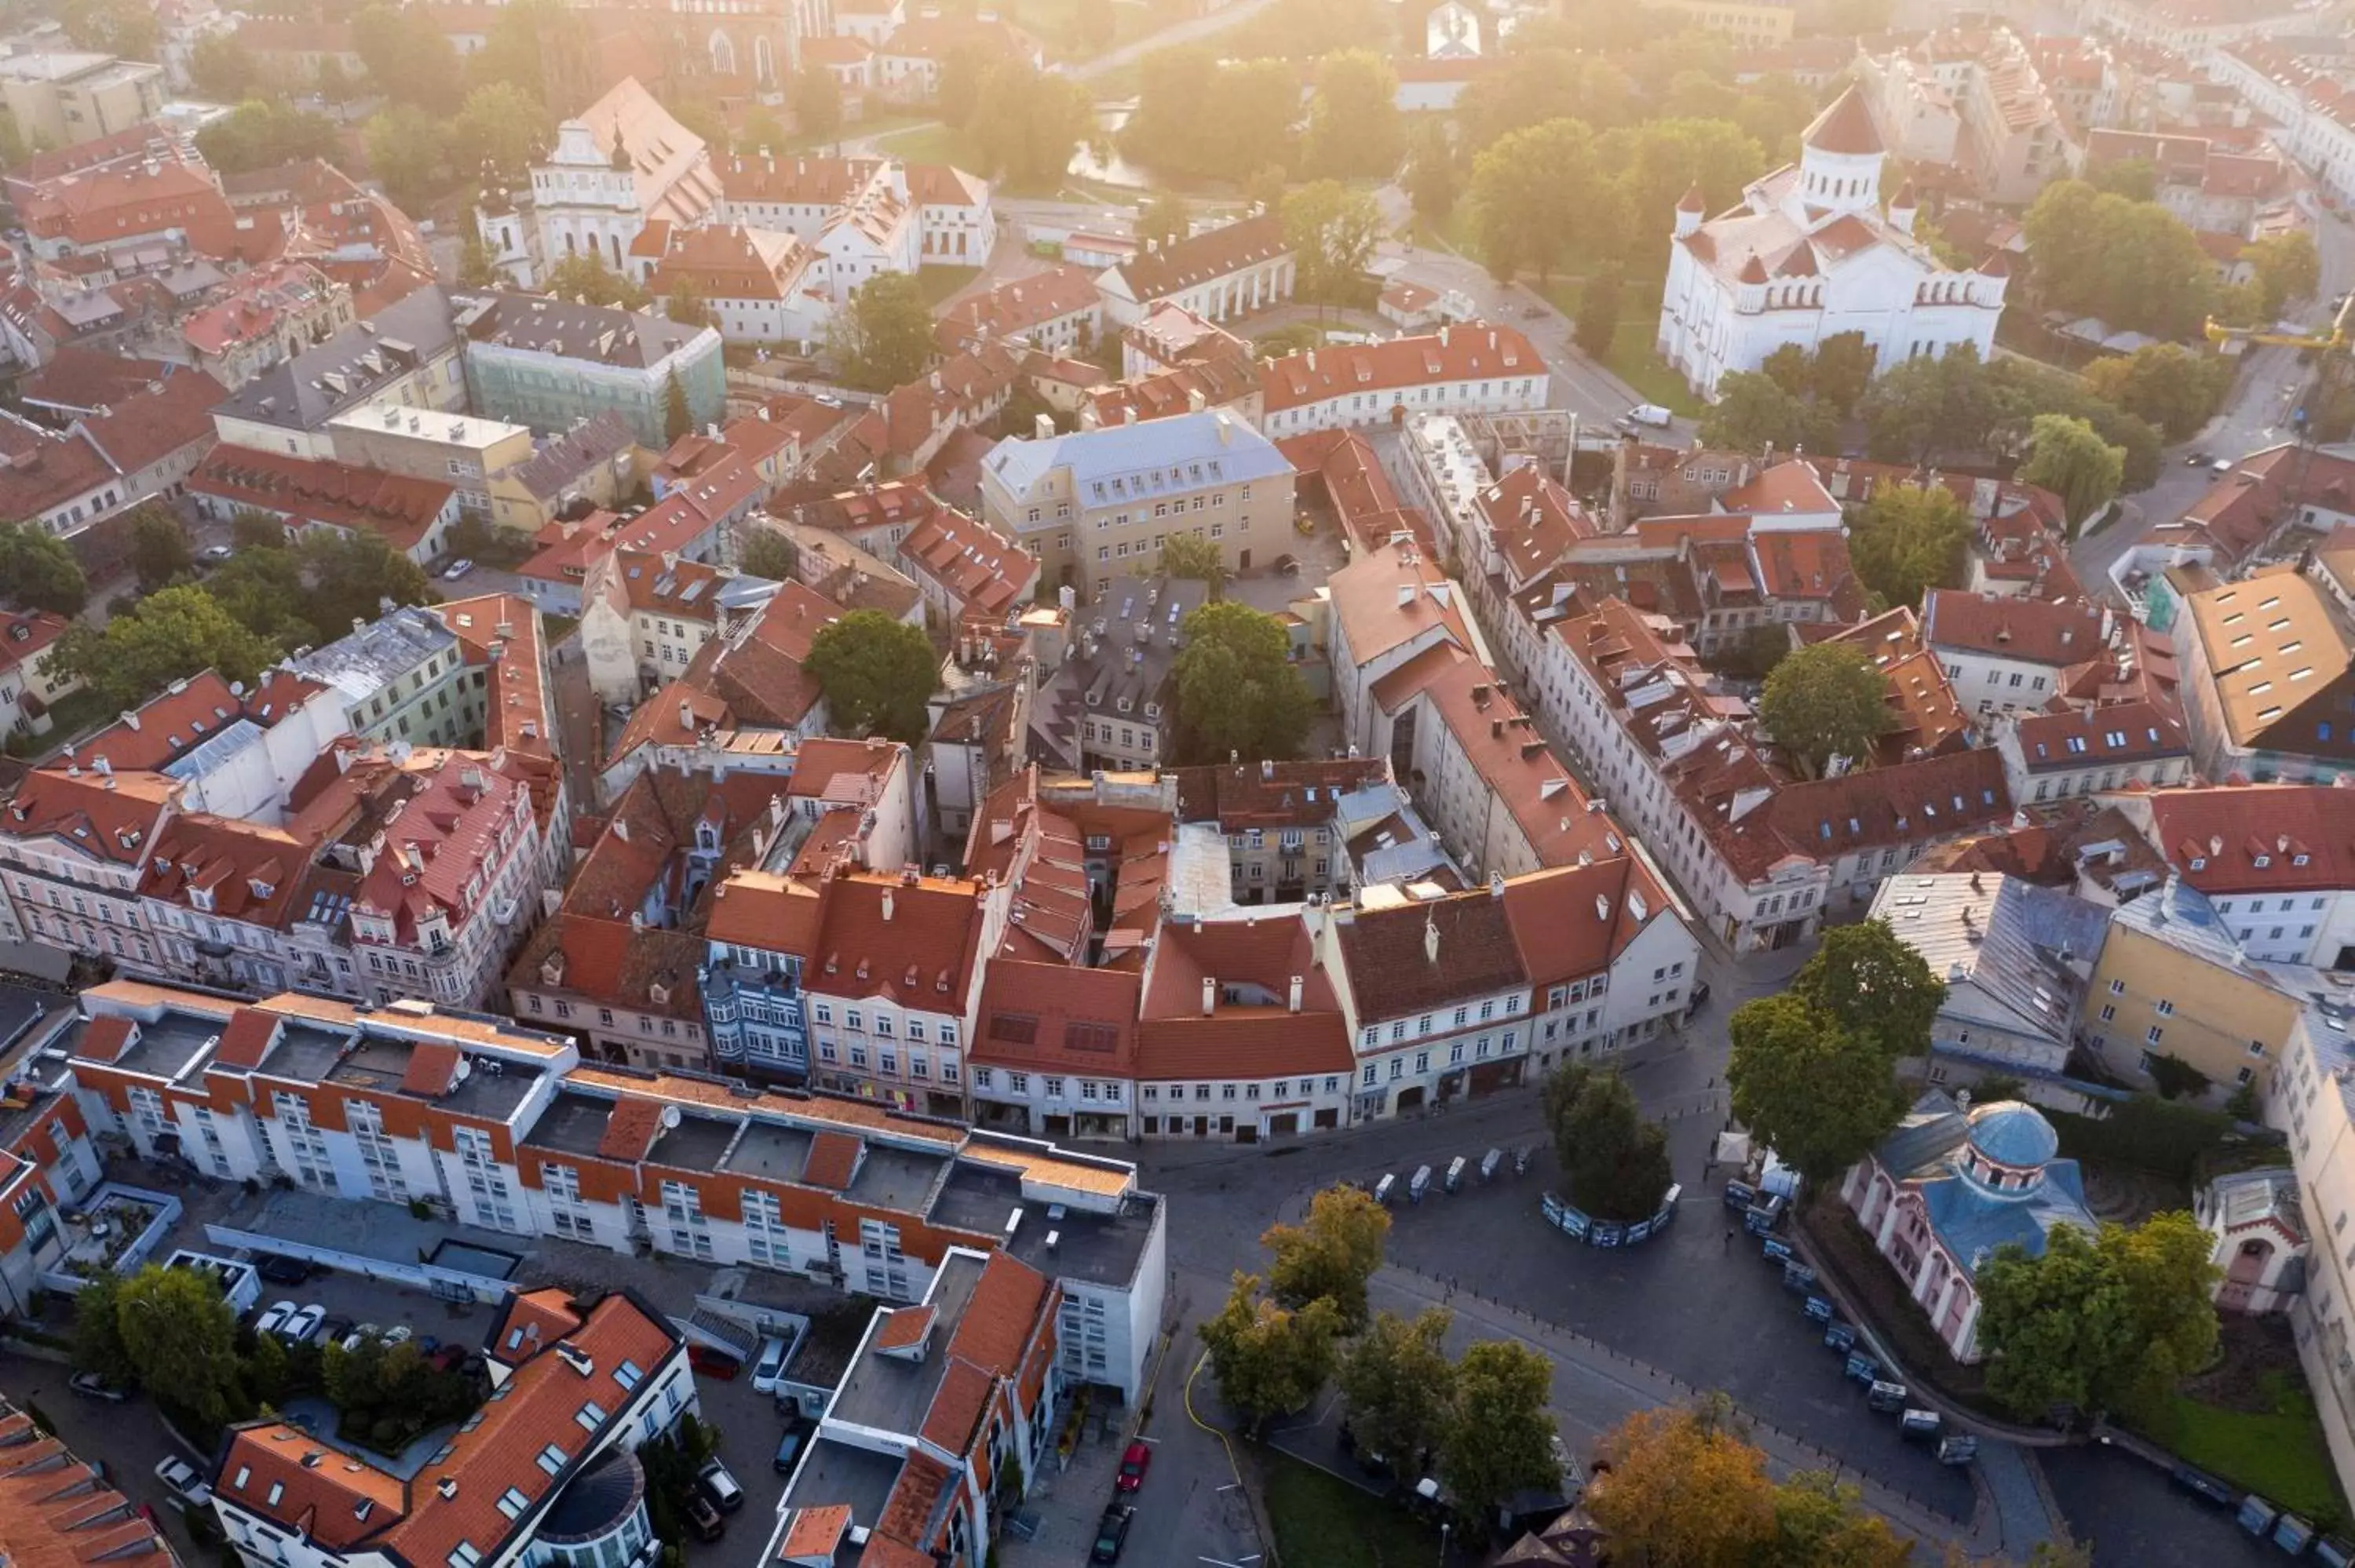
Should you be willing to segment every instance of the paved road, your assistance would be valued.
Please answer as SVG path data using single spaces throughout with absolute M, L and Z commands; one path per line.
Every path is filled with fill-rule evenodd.
M 2206 493 L 2217 476 L 2188 460 L 2196 454 L 2235 459 L 2296 437 L 2294 415 L 2312 377 L 2312 367 L 2299 365 L 2296 350 L 2276 346 L 2251 350 L 2227 405 L 2194 440 L 2167 451 L 2158 482 L 2130 500 L 2138 513 L 2077 544 L 2072 557 L 2090 588 L 2105 581 L 2112 564 L 2151 525 L 2174 521 Z M 2327 314 L 2330 299 L 2355 287 L 2355 226 L 2326 214 L 2318 220 L 2316 238 L 2321 264 L 2319 297 L 2303 311 L 2301 320 L 2318 324 Z

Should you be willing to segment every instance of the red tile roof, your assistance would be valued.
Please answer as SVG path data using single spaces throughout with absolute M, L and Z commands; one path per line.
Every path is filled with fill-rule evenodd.
M 1812 464 L 1801 459 L 1792 459 L 1766 469 L 1750 482 L 1722 494 L 1718 503 L 1725 513 L 1761 515 L 1793 514 L 1838 514 L 1841 506 L 1824 486 Z
M 251 1069 L 258 1066 L 278 1037 L 282 1021 L 279 1016 L 255 1007 L 240 1006 L 231 1014 L 209 1065 L 225 1068 Z
M 1391 908 L 1360 910 L 1338 926 L 1338 947 L 1348 970 L 1361 1024 L 1420 1013 L 1454 999 L 1525 988 L 1531 982 L 1502 898 L 1487 887 Z M 1437 937 L 1435 950 L 1428 938 L 1433 931 Z
M 102 410 L 85 416 L 79 423 L 85 437 L 123 473 L 133 476 L 197 443 L 211 444 L 217 438 L 211 410 L 228 397 L 228 390 L 208 372 L 183 370 L 118 398 Z
M 1175 242 L 1157 250 L 1141 254 L 1112 270 L 1126 283 L 1130 297 L 1140 304 L 1290 253 L 1280 217 L 1270 214 L 1248 218 Z
M 187 480 L 189 490 L 237 505 L 253 507 L 285 518 L 296 528 L 315 523 L 353 531 L 373 533 L 401 553 L 414 549 L 450 503 L 456 492 L 450 484 L 341 463 L 226 445 L 216 447 Z
M 1811 122 L 1802 134 L 1803 144 L 1827 152 L 1849 155 L 1865 155 L 1882 153 L 1886 148 L 1860 88 L 1851 85 Z
M 2355 887 L 2355 790 L 2322 785 L 2245 784 L 2159 789 L 2147 795 L 2151 842 L 2185 882 L 2211 895 L 2273 892 L 2292 893 Z
M 898 554 L 910 570 L 931 577 L 972 612 L 996 618 L 1029 597 L 1040 563 L 1019 546 L 968 514 L 945 506 L 932 511 L 900 542 Z
M 2024 662 L 2066 666 L 2097 655 L 2103 648 L 2107 616 L 2086 601 L 2055 602 L 1975 594 L 1958 589 L 1934 589 L 1926 598 L 1923 624 L 1923 640 L 1935 650 L 1959 649 Z
M 1372 344 L 1316 349 L 1263 363 L 1261 372 L 1264 411 L 1271 414 L 1350 395 L 1377 395 L 1434 383 L 1546 376 L 1545 362 L 1518 329 L 1475 322 L 1424 334 L 1397 338 Z
M 1130 970 L 1082 968 L 997 956 L 986 967 L 977 1029 L 966 1047 L 967 1059 L 975 1065 L 1001 1065 L 1019 1071 L 1063 1072 L 1124 1079 L 1134 1075 L 1141 977 Z
M 2190 755 L 2184 724 L 2172 704 L 2143 700 L 2061 712 L 2023 715 L 2018 723 L 2018 740 L 2026 768 L 2030 774 L 2111 764 L 2125 764 Z
M 862 1140 L 845 1133 L 824 1131 L 815 1134 L 800 1176 L 803 1182 L 839 1192 L 847 1190 L 854 1177 L 863 1151 Z
M 1586 864 L 1550 868 L 1507 881 L 1503 897 L 1507 924 L 1531 985 L 1540 987 L 1603 971 L 1654 919 L 1676 917 L 1674 901 L 1649 871 L 1632 854 Z

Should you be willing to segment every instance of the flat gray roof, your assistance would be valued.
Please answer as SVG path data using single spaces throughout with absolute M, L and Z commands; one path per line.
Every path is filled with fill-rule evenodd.
M 903 1460 L 821 1436 L 810 1446 L 796 1472 L 783 1505 L 798 1508 L 843 1504 L 850 1507 L 854 1523 L 872 1530 L 879 1521 L 880 1513 L 898 1478 Z
M 948 1364 L 944 1348 L 977 1286 L 984 1266 L 982 1258 L 962 1252 L 950 1255 L 938 1271 L 926 1303 L 935 1308 L 932 1349 L 921 1362 L 866 1351 L 852 1367 L 829 1414 L 836 1419 L 892 1434 L 918 1433 Z
M 155 1022 L 138 1021 L 138 1041 L 113 1064 L 123 1070 L 169 1079 L 176 1078 L 219 1033 L 220 1026 L 209 1018 L 166 1009 Z
M 846 1195 L 855 1202 L 919 1214 L 924 1212 L 943 1170 L 953 1161 L 948 1155 L 883 1145 L 868 1139 L 863 1160 Z
M 814 1139 L 810 1130 L 756 1120 L 750 1123 L 726 1159 L 727 1170 L 742 1175 L 761 1175 L 786 1181 L 800 1181 Z
M 647 1158 L 652 1162 L 684 1170 L 716 1172 L 742 1122 L 734 1118 L 721 1119 L 684 1111 L 677 1126 L 665 1130 L 655 1143 Z
M 349 1033 L 289 1021 L 284 1023 L 279 1041 L 262 1059 L 261 1069 L 272 1075 L 313 1082 L 322 1081 L 353 1040 Z
M 1061 1218 L 1049 1218 L 1049 1205 L 1022 1196 L 1019 1175 L 961 1160 L 927 1216 L 937 1224 L 1001 1235 L 1008 1217 L 1018 1207 L 1025 1214 L 1006 1252 L 1050 1278 L 1066 1278 L 1108 1287 L 1125 1287 L 1135 1281 L 1161 1201 L 1156 1193 L 1134 1193 L 1112 1214 L 1066 1208 Z M 1058 1239 L 1051 1250 L 1045 1240 L 1051 1232 Z
M 527 1146 L 584 1156 L 596 1156 L 616 1102 L 559 1089 L 532 1127 L 524 1140 Z

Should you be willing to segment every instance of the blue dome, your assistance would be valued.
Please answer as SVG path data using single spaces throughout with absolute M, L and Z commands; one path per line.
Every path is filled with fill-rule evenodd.
M 2032 1107 L 2015 1101 L 2000 1101 L 1976 1107 L 1970 1113 L 1969 1142 L 1989 1161 L 2011 1168 L 2041 1168 L 2052 1159 L 2058 1149 L 2057 1135 L 2049 1122 Z

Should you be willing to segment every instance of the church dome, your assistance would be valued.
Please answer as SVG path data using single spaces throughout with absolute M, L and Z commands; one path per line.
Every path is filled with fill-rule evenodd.
M 1988 1162 L 2018 1170 L 2041 1169 L 2058 1153 L 2058 1136 L 2050 1123 L 2035 1108 L 2017 1101 L 1998 1101 L 1977 1107 L 1969 1115 L 1970 1128 L 1967 1136 L 1971 1147 Z

